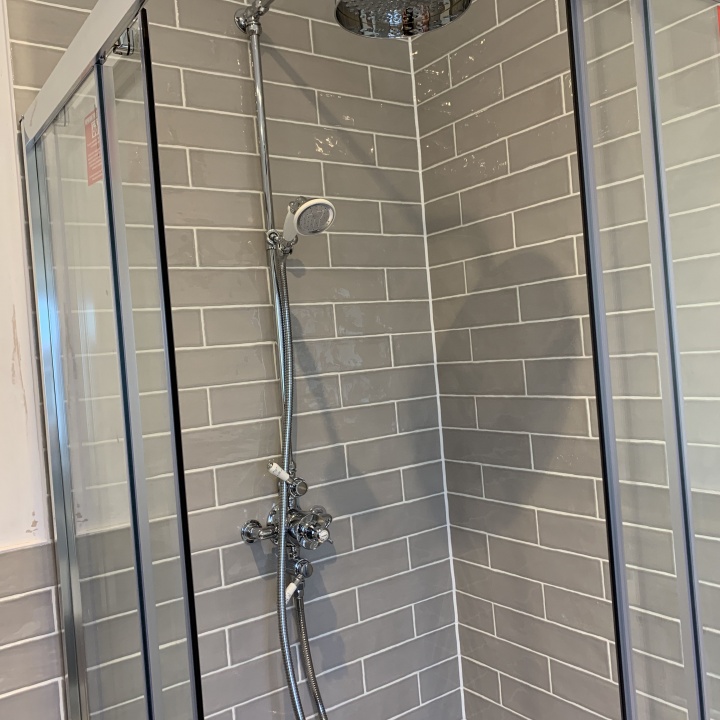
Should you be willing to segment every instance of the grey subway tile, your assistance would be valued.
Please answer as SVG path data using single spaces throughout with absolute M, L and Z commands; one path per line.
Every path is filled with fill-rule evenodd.
M 446 695 L 459 687 L 460 683 L 458 661 L 454 657 L 419 673 L 421 698 L 424 702 Z
M 457 652 L 457 645 L 454 627 L 448 627 L 414 639 L 373 656 L 365 661 L 365 677 L 369 689 L 374 689 L 387 684 L 419 670 L 426 664 L 434 665 L 442 661 L 455 656 Z
M 513 219 L 511 215 L 504 215 L 472 224 L 468 224 L 448 230 L 441 234 L 428 238 L 428 254 L 431 266 L 451 262 L 455 260 L 466 260 L 502 250 L 508 250 L 513 247 Z
M 543 601 L 542 586 L 536 582 L 463 561 L 456 561 L 455 566 L 457 590 L 473 597 L 493 603 L 497 612 L 498 606 L 511 607 L 541 617 L 543 613 Z
M 467 429 L 444 429 L 443 435 L 445 444 L 446 458 L 457 461 L 508 465 L 512 467 L 524 467 L 529 469 L 531 465 L 529 438 L 524 435 Z
M 465 560 L 476 565 L 480 565 L 489 566 L 489 556 L 487 534 L 479 530 L 461 528 L 452 524 L 452 517 L 451 520 L 451 541 L 453 549 L 453 559 L 458 560 Z
M 424 269 L 387 269 L 387 282 L 388 296 L 389 300 L 427 300 L 429 296 L 429 291 L 427 277 L 427 271 Z M 427 310 L 428 314 L 432 311 L 428 305 Z
M 462 658 L 463 680 L 463 684 L 466 689 L 475 694 L 492 700 L 495 702 L 500 702 L 500 694 L 499 675 L 496 670 L 472 661 L 471 659 Z
M 458 591 L 456 595 L 458 622 L 469 627 L 492 634 L 494 633 L 494 621 L 493 616 L 492 603 L 468 594 Z
M 418 366 L 416 367 L 396 368 L 369 372 L 345 374 L 341 379 L 341 385 L 343 404 L 348 406 L 426 396 L 435 394 L 435 381 L 434 368 L 430 366 Z
M 495 179 L 495 180 L 461 192 L 461 202 L 464 222 L 473 222 L 520 209 L 527 206 L 564 197 L 570 194 L 570 180 L 566 160 L 560 159 L 543 165 Z M 622 217 L 629 223 L 635 218 L 632 210 Z M 611 200 L 606 192 L 604 207 L 608 207 Z
M 430 99 L 418 107 L 418 128 L 421 139 L 426 135 L 469 115 L 480 111 L 502 99 L 502 84 L 500 66 L 491 68 L 468 81 L 460 87 L 455 87 Z
M 354 475 L 379 471 L 394 467 L 424 463 L 439 458 L 439 432 L 435 430 L 427 430 L 379 439 L 350 444 L 347 448 L 348 466 L 350 473 Z
M 500 672 L 512 677 L 519 678 L 537 687 L 550 689 L 549 669 L 547 657 L 489 634 L 461 626 L 460 631 L 460 643 L 463 657 L 467 657 L 488 667 L 494 668 Z
M 353 530 L 355 546 L 359 548 L 384 542 L 413 533 L 420 532 L 445 525 L 446 519 L 445 500 L 441 495 L 437 495 L 415 501 L 412 505 L 404 504 L 382 508 L 353 518 Z
M 47 720 L 61 720 L 62 697 L 59 682 L 54 682 L 0 698 L 0 712 L 7 717 L 41 717 Z
M 368 618 L 387 613 L 395 608 L 402 607 L 408 603 L 418 603 L 441 594 L 449 592 L 452 588 L 449 562 L 443 562 L 430 565 L 389 577 L 381 583 L 375 583 L 358 589 L 359 606 L 361 618 Z M 378 546 L 377 551 L 388 546 Z
M 404 495 L 406 500 L 411 500 L 443 492 L 443 469 L 442 464 L 438 461 L 412 467 L 404 468 L 402 471 Z
M 413 635 L 413 623 L 411 608 L 404 609 L 373 619 L 363 621 L 358 624 L 329 634 L 311 641 L 311 647 L 315 666 L 319 672 L 351 662 L 368 655 L 373 655 L 375 659 L 384 655 L 374 655 L 389 647 L 411 639 Z M 364 664 L 367 678 L 368 665 L 374 660 L 365 660 Z M 367 689 L 375 689 L 378 685 L 373 686 L 369 684 Z M 396 677 L 388 680 L 400 679 Z
M 5 694 L 33 685 L 37 685 L 62 676 L 62 653 L 59 636 L 52 635 L 0 649 L 0 693 Z
M 52 545 L 44 543 L 25 548 L 15 549 L 0 553 L 0 598 L 21 594 L 55 586 L 56 582 L 55 565 Z
M 435 428 L 439 426 L 439 421 L 437 399 L 432 397 L 397 402 L 398 431 L 402 433 L 411 432 L 424 429 Z
M 391 340 L 394 364 L 396 366 L 429 364 L 434 362 L 433 339 L 431 333 L 419 333 L 415 334 L 410 334 L 394 335 Z
M 595 596 L 602 597 L 602 573 L 600 560 L 570 553 L 557 551 L 526 543 L 522 543 L 504 538 L 489 536 L 490 558 L 492 567 L 498 570 L 516 574 L 536 581 L 558 586 Z
M 2 616 L 2 626 L 0 626 L 0 646 L 25 640 L 38 636 L 48 635 L 55 631 L 55 624 L 52 593 L 49 589 L 41 592 L 0 601 L 0 616 Z
M 463 121 L 456 123 L 456 137 L 458 153 L 463 153 L 541 124 L 563 113 L 561 79 L 556 78 L 526 92 L 504 100 Z M 568 153 L 575 148 L 568 146 Z M 510 137 L 511 148 L 514 138 Z M 532 152 L 536 149 L 531 147 L 528 152 Z M 526 165 L 535 164 L 526 161 Z M 518 159 L 524 155 L 520 152 Z
M 453 493 L 453 487 L 449 486 L 450 494 L 448 498 L 450 517 L 451 523 L 459 527 L 474 530 L 481 530 L 490 534 L 513 538 L 530 542 L 537 542 L 537 530 L 533 521 L 535 514 L 534 510 L 505 504 L 474 497 L 460 496 Z
M 388 367 L 391 363 L 390 344 L 387 337 L 351 338 L 328 340 L 319 340 L 303 343 L 297 346 L 295 355 L 297 366 L 298 376 L 305 376 L 333 372 L 344 372 L 356 370 Z
M 483 486 L 486 498 L 516 505 L 523 505 L 594 517 L 596 511 L 595 486 L 593 479 L 516 469 L 485 466 L 483 470 Z
M 448 56 L 444 56 L 433 63 L 422 68 L 415 73 L 415 85 L 418 104 L 421 103 L 438 94 L 450 88 L 451 83 L 450 78 L 450 72 Z
M 333 127 L 343 127 L 363 131 L 415 137 L 414 111 L 410 106 L 370 99 L 320 92 L 318 96 L 318 104 L 320 123 Z M 417 169 L 417 156 L 413 167 Z
M 418 635 L 422 635 L 450 624 L 455 621 L 455 609 L 453 597 L 453 593 L 449 592 L 414 604 L 415 627 Z
M 467 294 L 437 300 L 432 304 L 436 327 L 440 330 L 454 329 L 460 327 L 479 327 L 487 325 L 497 325 L 515 322 L 519 319 L 516 298 L 516 292 L 514 288 L 505 288 L 488 292 Z
M 373 235 L 353 235 L 331 234 L 330 239 L 330 249 L 333 267 L 378 267 L 387 268 L 395 266 L 402 267 L 410 267 L 415 266 L 424 268 L 424 242 L 422 237 Z
M 413 105 L 413 78 L 408 72 L 400 72 L 386 68 L 371 67 L 370 71 L 371 75 L 371 85 L 373 98 L 380 100 L 385 100 Z
M 508 698 L 508 707 L 523 715 L 531 713 L 540 720 L 548 720 L 566 715 L 581 720 L 590 720 L 596 717 L 594 713 L 572 704 L 566 702 L 547 692 L 539 690 L 508 676 L 503 676 L 501 680 L 501 689 L 503 696 Z
M 390 301 L 392 302 L 339 304 L 335 305 L 336 324 L 338 336 L 375 335 L 386 333 L 394 333 L 421 332 L 430 330 L 430 320 L 428 303 L 424 301 Z
M 503 63 L 503 82 L 506 93 L 511 94 L 524 91 L 528 88 L 552 77 L 568 72 L 570 65 L 568 37 L 565 33 L 559 33 L 513 57 Z
M 357 441 L 394 434 L 397 430 L 397 423 L 395 409 L 392 403 L 331 410 L 305 415 L 297 425 L 294 445 L 299 451 L 323 446 Z

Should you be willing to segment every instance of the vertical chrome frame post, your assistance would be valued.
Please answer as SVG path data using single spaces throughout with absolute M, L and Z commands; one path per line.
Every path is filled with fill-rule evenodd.
M 633 650 L 629 618 L 629 600 L 626 569 L 619 472 L 608 337 L 600 235 L 600 228 L 589 93 L 588 87 L 583 0 L 566 0 L 571 60 L 571 67 L 582 208 L 590 318 L 597 403 L 598 426 L 600 438 L 604 496 L 607 516 L 608 555 L 610 570 L 622 720 L 636 720 L 638 716 L 633 669 Z
M 190 678 L 193 720 L 204 719 L 198 628 L 194 600 L 195 595 L 192 571 L 188 505 L 187 500 L 181 426 L 178 377 L 177 373 L 168 259 L 162 198 L 158 134 L 155 113 L 155 95 L 151 68 L 152 64 L 147 14 L 143 8 L 140 15 L 139 27 L 141 60 L 145 105 L 146 130 L 147 136 L 156 254 L 158 259 L 158 280 L 160 291 L 161 311 L 168 391 L 172 461 L 175 483 L 178 530 L 178 543 L 181 565 L 185 570 L 182 574 L 189 671 Z
M 73 719 L 89 720 L 87 695 L 88 687 L 81 595 L 75 534 L 72 489 L 72 474 L 69 453 L 60 332 L 56 316 L 52 311 L 57 305 L 50 234 L 50 218 L 47 194 L 46 168 L 43 144 L 24 145 L 24 165 L 26 176 L 26 191 L 30 228 L 30 240 L 34 279 L 38 341 L 40 354 L 42 391 L 45 408 L 45 431 L 50 488 L 54 509 L 54 537 L 56 554 L 65 666 L 66 687 L 65 692 L 68 715 Z
M 115 118 L 115 96 L 112 69 L 104 64 L 97 64 L 96 69 L 98 120 L 102 147 L 106 214 L 108 226 L 116 313 L 121 385 L 123 398 L 127 457 L 128 463 L 131 528 L 134 538 L 135 562 L 140 601 L 138 606 L 145 664 L 146 682 L 146 694 L 149 720 L 164 719 L 162 699 L 162 676 L 159 653 L 159 641 L 153 572 L 152 542 L 143 447 L 143 437 L 139 382 L 137 371 L 132 297 L 126 233 L 122 182 L 116 171 L 120 166 L 118 155 L 118 139 Z
M 699 604 L 699 584 L 696 571 L 691 489 L 687 460 L 684 406 L 677 325 L 671 238 L 660 111 L 660 101 L 655 60 L 655 35 L 652 17 L 651 0 L 630 0 L 637 76 L 639 117 L 646 191 L 646 200 L 652 273 L 655 280 L 652 284 L 658 342 L 658 349 L 663 418 L 667 436 L 666 444 L 671 515 L 677 579 L 684 667 L 692 685 L 687 702 L 689 720 L 706 720 L 709 709 L 706 697 L 702 628 Z

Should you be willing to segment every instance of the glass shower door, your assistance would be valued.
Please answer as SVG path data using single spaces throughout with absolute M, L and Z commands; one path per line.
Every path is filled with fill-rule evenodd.
M 691 492 L 693 515 L 692 538 L 698 586 L 699 617 L 702 629 L 701 666 L 704 673 L 708 717 L 720 719 L 720 135 L 720 8 L 707 0 L 652 0 L 656 74 L 661 154 L 667 190 L 668 238 L 673 295 L 677 322 L 676 344 L 682 392 L 681 405 L 684 421 L 688 484 Z
M 147 717 L 139 612 L 140 604 L 135 581 L 137 566 L 131 529 L 130 484 L 119 356 L 119 341 L 116 329 L 111 255 L 108 238 L 95 76 L 88 78 L 41 139 L 37 151 L 38 166 L 45 174 L 47 207 L 43 208 L 45 269 L 48 299 L 49 359 L 53 367 L 62 474 L 54 490 L 55 507 L 66 509 L 58 518 L 67 522 L 67 538 L 57 537 L 58 547 L 67 545 L 67 556 L 60 559 L 61 576 L 66 563 L 72 568 L 67 581 L 76 592 L 72 602 L 82 620 L 72 628 L 76 637 L 77 662 L 85 672 L 78 673 L 90 716 L 111 707 L 132 704 L 140 720 Z M 65 599 L 63 610 L 69 609 L 70 598 Z
M 620 677 L 627 720 L 665 718 L 707 720 L 720 717 L 720 332 L 720 138 L 720 19 L 718 5 L 710 0 L 623 0 L 611 3 L 571 0 L 578 113 L 582 152 L 581 170 L 593 294 L 593 328 L 599 376 L 600 432 L 606 464 L 606 485 L 616 492 L 617 502 L 607 508 L 612 537 L 619 543 L 615 578 Z
M 27 159 L 44 387 L 66 661 L 69 719 L 128 720 L 198 720 L 202 717 L 197 646 L 168 284 L 148 39 L 144 15 L 121 38 L 115 52 L 105 53 L 38 139 L 27 144 Z

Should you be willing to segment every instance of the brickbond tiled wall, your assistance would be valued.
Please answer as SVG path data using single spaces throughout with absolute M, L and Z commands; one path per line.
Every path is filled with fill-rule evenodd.
M 414 43 L 414 57 L 439 377 L 467 720 L 618 717 L 618 695 L 612 683 L 612 633 L 598 445 L 592 427 L 594 393 L 589 342 L 582 329 L 587 303 L 582 254 L 580 206 L 574 171 L 575 144 L 563 2 L 474 3 L 465 21 Z
M 62 654 L 56 610 L 56 582 L 52 546 L 45 544 L 37 546 L 0 553 L 0 716 L 8 717 L 46 718 L 50 720 L 62 720 L 63 679 Z
M 678 308 L 679 342 L 688 438 L 688 457 L 693 498 L 696 558 L 700 585 L 700 610 L 704 633 L 705 664 L 710 717 L 720 718 L 720 577 L 717 560 L 720 555 L 720 487 L 718 472 L 720 457 L 719 410 L 717 372 L 720 349 L 720 294 L 717 281 L 720 253 L 717 231 L 718 208 L 720 201 L 718 190 L 718 144 L 715 132 L 715 122 L 720 111 L 720 73 L 717 68 L 720 51 L 716 7 L 694 0 L 681 9 L 668 0 L 661 0 L 656 11 L 658 68 L 661 92 L 660 113 L 663 124 L 663 144 L 670 207 L 675 289 Z
M 345 35 L 332 20 L 332 1 L 301 7 L 279 1 L 264 23 L 263 44 L 274 184 L 280 221 L 288 200 L 297 194 L 330 196 L 339 211 L 332 235 L 302 240 L 292 261 L 291 276 L 299 382 L 296 448 L 299 470 L 313 488 L 306 502 L 325 504 L 335 516 L 334 544 L 321 552 L 308 594 L 316 660 L 329 707 L 341 704 L 344 716 L 390 717 L 411 711 L 413 717 L 461 718 L 456 631 L 440 444 L 409 45 L 371 42 Z M 269 550 L 240 544 L 239 529 L 248 518 L 266 515 L 275 489 L 263 466 L 279 449 L 279 397 L 261 215 L 260 182 L 247 42 L 232 23 L 237 2 L 150 2 L 166 218 L 172 261 L 171 278 L 182 400 L 183 440 L 188 477 L 207 716 L 226 717 L 228 712 L 289 715 L 275 636 L 273 558 Z M 90 8 L 12 0 L 9 4 L 18 110 L 23 112 Z M 124 603 L 102 601 L 103 581 L 87 583 L 84 601 L 101 609 L 104 628 L 110 628 Z M 137 713 L 132 688 L 114 688 L 115 716 Z M 126 554 L 113 552 L 106 560 L 116 571 L 131 572 Z M 113 670 L 106 654 L 97 672 Z

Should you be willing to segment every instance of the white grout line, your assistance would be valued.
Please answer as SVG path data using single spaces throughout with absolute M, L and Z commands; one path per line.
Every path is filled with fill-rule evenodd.
M 449 551 L 451 582 L 453 597 L 453 609 L 454 613 L 459 679 L 461 691 L 461 704 L 463 719 L 466 715 L 463 672 L 461 659 L 455 572 L 454 570 L 447 477 L 444 444 L 438 361 L 437 340 L 435 330 L 433 307 L 433 296 L 430 269 L 425 199 L 424 190 L 424 174 L 422 170 L 422 149 L 419 125 L 415 63 L 412 43 L 408 43 L 410 64 L 413 81 L 413 99 L 417 145 L 418 170 L 420 175 L 420 191 L 422 222 L 424 231 L 424 242 L 426 273 L 429 301 L 430 327 L 433 351 L 435 385 L 436 389 L 438 421 L 439 427 L 440 458 L 442 470 L 448 547 Z

